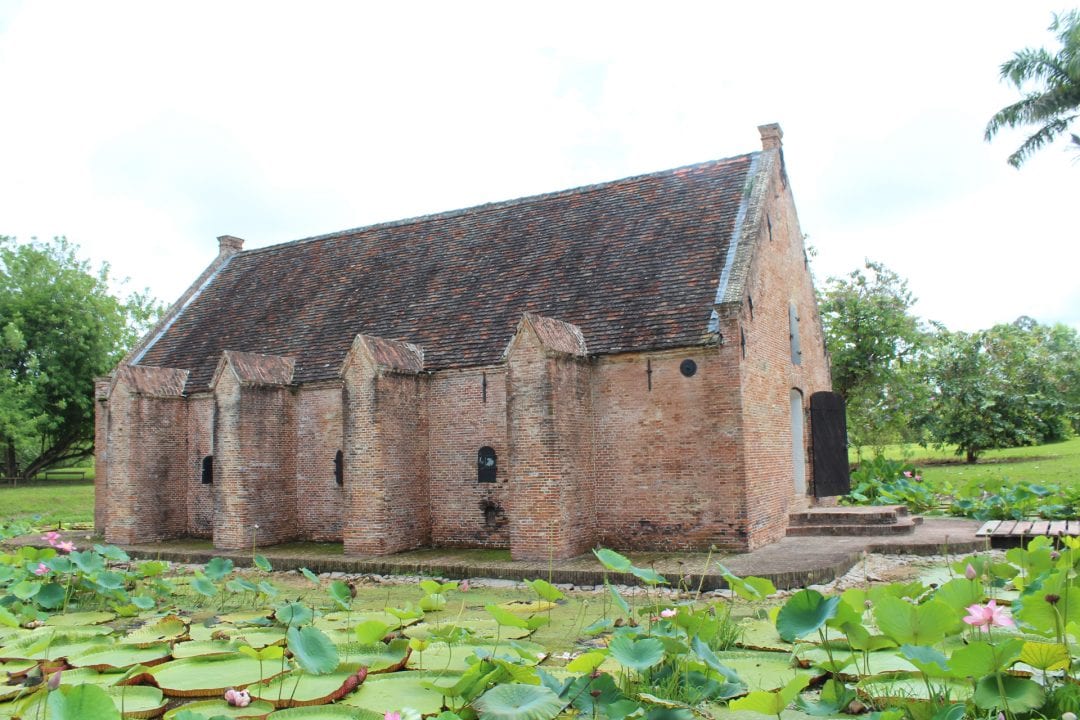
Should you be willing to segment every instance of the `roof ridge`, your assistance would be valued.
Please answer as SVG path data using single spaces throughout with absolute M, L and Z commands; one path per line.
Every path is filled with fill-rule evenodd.
M 234 256 L 246 256 L 312 242 L 350 236 L 363 232 L 399 227 L 483 212 L 507 208 L 522 204 L 563 196 L 595 192 L 607 189 L 618 184 L 671 175 L 679 172 L 714 165 L 724 164 L 759 155 L 763 151 L 755 151 L 737 155 L 689 164 L 667 169 L 634 175 L 616 179 L 533 195 L 525 196 L 395 220 L 381 222 L 274 244 L 240 251 Z

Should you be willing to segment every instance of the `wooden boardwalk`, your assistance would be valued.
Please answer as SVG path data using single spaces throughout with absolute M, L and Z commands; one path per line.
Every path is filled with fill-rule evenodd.
M 1028 538 L 1038 536 L 1080 536 L 1080 519 L 1050 521 L 1037 519 L 1027 520 L 995 520 L 984 523 L 976 533 L 976 537 L 1003 538 Z

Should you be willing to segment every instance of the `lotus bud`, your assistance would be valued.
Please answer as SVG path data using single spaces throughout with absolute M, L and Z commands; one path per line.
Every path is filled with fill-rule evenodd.
M 1077 720 L 1077 715 L 1072 712 L 1066 712 L 1061 715 L 1061 720 Z
M 61 671 L 58 670 L 50 675 L 47 682 L 47 686 L 50 691 L 55 690 L 60 686 L 61 682 Z
M 1055 550 L 1050 552 L 1050 559 L 1053 561 L 1057 561 L 1060 557 L 1060 552 L 1059 552 Z
M 977 577 L 977 572 L 973 565 L 969 563 L 965 569 L 965 577 L 969 580 L 975 580 Z
M 1059 602 L 1060 598 L 1057 594 L 1049 593 L 1044 597 L 1046 602 L 1052 605 L 1056 605 Z

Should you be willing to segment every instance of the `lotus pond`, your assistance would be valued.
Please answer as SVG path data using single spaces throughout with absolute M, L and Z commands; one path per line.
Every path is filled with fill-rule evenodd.
M 0 555 L 0 718 L 68 720 L 260 718 L 301 720 L 305 718 L 547 720 L 558 717 L 676 719 L 699 717 L 871 717 L 955 720 L 965 717 L 1055 717 L 1080 711 L 1080 685 L 1074 684 L 1075 644 L 1080 632 L 1080 588 L 1075 590 L 1080 541 L 1056 548 L 1045 538 L 1001 554 L 959 557 L 922 580 L 867 585 L 827 596 L 809 589 L 778 598 L 768 580 L 723 573 L 732 592 L 718 599 L 687 588 L 673 593 L 662 576 L 609 549 L 595 552 L 608 571 L 635 574 L 642 587 L 630 589 L 606 585 L 602 592 L 566 594 L 540 578 L 514 589 L 468 588 L 467 584 L 426 579 L 411 585 L 360 587 L 309 573 L 275 573 L 265 557 L 253 555 L 254 568 L 240 570 L 221 557 L 192 570 L 157 561 L 134 562 L 118 547 L 98 545 L 81 551 L 46 533 L 47 548 L 25 547 Z

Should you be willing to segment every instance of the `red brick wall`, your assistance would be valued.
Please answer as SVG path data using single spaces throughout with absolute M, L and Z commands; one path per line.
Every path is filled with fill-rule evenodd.
M 108 459 L 109 435 L 108 431 L 109 405 L 108 399 L 110 393 L 111 377 L 95 378 L 95 481 L 94 524 L 96 533 L 104 535 L 107 529 L 106 522 L 108 511 L 107 501 L 109 496 L 108 477 Z
M 746 476 L 751 548 L 783 538 L 793 503 L 806 503 L 806 497 L 794 498 L 793 483 L 790 393 L 793 388 L 803 393 L 804 419 L 804 448 L 808 443 L 810 394 L 831 388 L 831 384 L 814 293 L 791 193 L 778 167 L 771 182 L 764 207 L 762 225 L 747 285 L 747 295 L 738 311 L 725 320 L 731 327 L 737 321 L 746 337 L 746 358 L 743 363 L 742 380 L 744 400 L 743 421 L 746 444 Z M 789 329 L 789 302 L 798 307 L 802 362 L 798 365 L 792 363 Z M 805 453 L 807 486 L 813 482 L 809 451 Z M 752 315 L 748 298 L 753 300 Z
M 428 382 L 428 422 L 431 524 L 432 543 L 436 545 L 468 547 L 509 547 L 509 451 L 506 427 L 506 398 L 505 369 L 501 367 L 440 372 L 433 375 Z M 496 451 L 497 470 L 495 483 L 479 483 L 477 479 L 477 453 L 485 445 Z M 484 387 L 486 377 L 486 402 Z
M 213 454 L 215 404 L 213 395 L 208 392 L 188 397 L 188 443 L 189 451 L 185 460 L 186 488 L 186 502 L 188 510 L 188 533 L 193 537 L 212 538 L 214 530 L 214 515 L 215 491 L 221 484 L 202 484 L 202 458 Z M 220 459 L 215 458 L 215 463 L 220 466 Z
M 151 541 L 182 536 L 186 529 L 186 507 L 174 501 L 183 495 L 183 462 L 187 447 L 187 406 L 181 398 L 144 396 L 133 392 L 125 384 L 119 383 L 113 388 L 108 405 L 107 475 L 105 480 L 107 495 L 101 506 L 106 540 L 112 543 Z
M 507 427 L 510 444 L 510 525 L 512 558 L 533 560 L 568 557 L 586 551 L 596 540 L 595 479 L 592 473 L 591 403 L 590 372 L 588 360 L 547 352 L 531 329 L 524 328 L 513 341 L 507 363 Z
M 334 456 L 343 447 L 342 424 L 342 390 L 340 384 L 302 386 L 298 391 L 297 418 L 298 454 L 296 460 L 297 482 L 297 529 L 299 537 L 319 541 L 341 541 L 343 536 L 343 507 L 345 500 L 344 486 L 337 485 L 334 474 Z
M 744 547 L 746 510 L 741 475 L 737 350 L 729 341 L 725 346 L 659 353 L 637 353 L 601 358 L 595 368 L 595 464 L 601 544 L 617 548 L 706 548 L 711 544 L 733 548 Z M 680 364 L 687 358 L 696 362 L 698 372 L 689 378 L 680 373 Z M 650 364 L 652 389 L 648 389 Z
M 296 445 L 294 392 L 286 387 L 241 385 L 228 367 L 215 388 L 216 410 L 214 444 L 215 525 L 214 545 L 223 549 L 235 549 L 287 541 L 297 538 L 295 505 Z
M 363 352 L 356 352 L 344 371 L 344 455 L 346 507 L 344 534 L 345 553 L 388 554 L 430 543 L 431 530 L 429 498 L 425 379 L 421 376 L 378 372 Z

